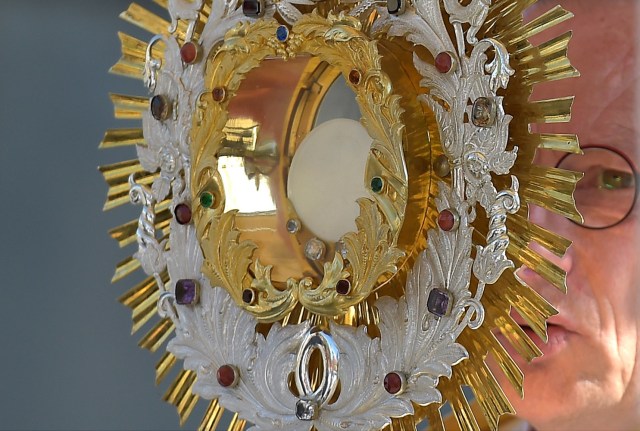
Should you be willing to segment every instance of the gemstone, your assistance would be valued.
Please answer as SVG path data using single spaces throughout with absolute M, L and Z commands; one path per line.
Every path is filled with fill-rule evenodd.
M 182 225 L 188 224 L 191 220 L 192 216 L 191 208 L 186 204 L 182 203 L 175 206 L 174 212 L 175 218 L 178 223 Z
M 301 225 L 298 219 L 291 219 L 287 221 L 286 228 L 289 233 L 292 234 L 299 232 Z
M 448 52 L 440 52 L 435 58 L 435 66 L 437 70 L 441 73 L 448 73 L 452 68 L 453 64 L 453 60 L 451 56 Z
M 307 400 L 299 400 L 296 404 L 296 416 L 299 420 L 306 421 L 310 421 L 316 418 L 317 414 L 317 408 L 316 404 L 311 401 Z
M 387 9 L 389 13 L 394 15 L 402 13 L 404 10 L 404 1 L 406 0 L 387 0 Z
M 371 180 L 371 184 L 370 182 L 371 190 L 376 193 L 380 193 L 382 191 L 384 184 L 384 180 L 380 177 L 375 176 Z
M 444 231 L 449 231 L 453 230 L 456 226 L 457 218 L 455 213 L 452 210 L 446 209 L 439 213 L 437 222 L 439 227 Z
M 384 382 L 383 382 L 385 390 L 389 393 L 393 395 L 397 394 L 401 392 L 403 388 L 403 380 L 400 374 L 396 372 L 391 372 L 385 375 Z
M 288 39 L 289 35 L 289 31 L 287 27 L 283 25 L 281 25 L 277 28 L 276 32 L 276 36 L 279 42 L 284 42 Z
M 434 288 L 430 291 L 427 303 L 427 307 L 428 311 L 437 316 L 441 317 L 446 315 L 450 312 L 451 294 L 447 291 L 443 289 L 439 288 Z
M 242 6 L 243 14 L 249 17 L 258 18 L 264 14 L 264 0 L 244 0 Z
M 361 77 L 361 73 L 356 69 L 352 69 L 349 74 L 349 81 L 354 85 L 356 85 L 360 83 Z
M 242 299 L 244 303 L 248 304 L 252 304 L 255 300 L 255 293 L 252 289 L 248 288 L 243 290 L 242 295 Z
M 197 281 L 190 279 L 181 279 L 176 282 L 175 289 L 175 294 L 176 302 L 181 305 L 192 305 L 196 303 L 198 299 L 197 290 Z
M 218 102 L 222 102 L 225 99 L 226 95 L 226 91 L 224 87 L 215 87 L 212 92 L 212 96 L 214 101 Z
M 215 197 L 214 196 L 211 192 L 205 191 L 200 194 L 200 204 L 205 208 L 210 208 L 214 205 L 215 201 Z
M 150 102 L 150 107 L 151 113 L 154 118 L 159 121 L 163 121 L 169 118 L 171 111 L 171 104 L 165 96 L 161 95 L 153 96 Z
M 224 387 L 231 387 L 235 386 L 238 382 L 238 373 L 236 367 L 227 364 L 218 368 L 216 375 L 219 384 Z
M 451 170 L 448 158 L 446 155 L 439 155 L 435 160 L 433 164 L 433 168 L 436 174 L 440 177 L 447 177 L 450 173 Z
M 324 257 L 326 249 L 324 242 L 316 238 L 312 238 L 306 243 L 304 252 L 306 257 L 312 260 L 318 260 Z
M 200 48 L 198 44 L 192 41 L 188 41 L 182 46 L 180 50 L 180 54 L 182 61 L 186 64 L 193 64 L 198 59 Z
M 335 248 L 336 252 L 340 253 L 340 254 L 343 259 L 343 260 L 347 259 L 347 250 L 346 246 L 343 241 L 338 241 L 337 243 L 336 241 Z
M 351 288 L 351 284 L 350 284 L 349 280 L 344 279 L 337 281 L 336 288 L 336 292 L 339 294 L 343 295 L 347 295 L 349 292 Z
M 491 126 L 494 121 L 495 117 L 495 105 L 491 99 L 484 97 L 480 97 L 475 100 L 472 109 L 472 113 L 471 118 L 472 122 L 475 126 L 482 127 L 487 127 Z

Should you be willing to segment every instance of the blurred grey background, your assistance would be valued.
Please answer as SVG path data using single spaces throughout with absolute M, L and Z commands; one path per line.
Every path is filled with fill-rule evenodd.
M 117 30 L 148 40 L 150 35 L 117 18 L 130 5 L 126 0 L 0 0 L 0 206 L 1 210 L 0 275 L 2 282 L 2 310 L 0 338 L 0 430 L 165 430 L 180 429 L 176 409 L 161 400 L 167 385 L 154 385 L 154 366 L 162 352 L 154 355 L 137 347 L 137 341 L 146 331 L 130 336 L 130 312 L 116 300 L 136 279 L 109 284 L 116 263 L 132 253 L 133 249 L 122 250 L 106 233 L 110 228 L 137 217 L 140 209 L 129 206 L 102 213 L 107 188 L 96 166 L 135 157 L 135 149 L 97 150 L 105 129 L 133 124 L 114 119 L 108 92 L 145 95 L 142 82 L 106 73 L 121 55 Z M 185 429 L 196 429 L 205 405 L 196 409 Z M 144 0 L 139 3 L 159 13 L 152 1 Z

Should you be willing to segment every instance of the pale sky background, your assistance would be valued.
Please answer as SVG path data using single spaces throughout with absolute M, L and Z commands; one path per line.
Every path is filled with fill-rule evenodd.
M 136 279 L 109 284 L 116 263 L 132 253 L 133 249 L 121 250 L 106 232 L 111 228 L 136 217 L 140 209 L 129 206 L 102 213 L 107 188 L 96 166 L 133 158 L 134 149 L 97 150 L 105 128 L 126 127 L 128 123 L 114 120 L 108 92 L 145 95 L 142 82 L 106 73 L 120 56 L 118 29 L 147 41 L 151 36 L 117 18 L 130 2 L 118 0 L 0 0 L 0 205 L 1 209 L 0 276 L 3 285 L 0 342 L 0 430 L 171 430 L 180 428 L 175 408 L 161 400 L 167 385 L 154 386 L 154 366 L 162 352 L 152 354 L 137 347 L 137 341 L 146 331 L 130 336 L 130 312 L 116 300 Z M 196 429 L 205 406 L 203 402 L 184 429 Z

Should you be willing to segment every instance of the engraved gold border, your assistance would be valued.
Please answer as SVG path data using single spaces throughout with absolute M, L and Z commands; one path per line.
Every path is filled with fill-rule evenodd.
M 200 97 L 192 137 L 193 168 L 191 185 L 195 222 L 205 257 L 203 272 L 214 284 L 225 288 L 237 304 L 263 322 L 282 320 L 298 303 L 313 313 L 326 316 L 338 316 L 368 297 L 378 286 L 378 280 L 382 275 L 397 272 L 397 262 L 405 255 L 397 246 L 398 236 L 403 223 L 408 191 L 407 174 L 403 153 L 400 96 L 392 94 L 390 80 L 382 70 L 381 61 L 375 42 L 361 32 L 361 23 L 355 18 L 342 15 L 325 17 L 315 14 L 307 14 L 292 27 L 287 43 L 276 41 L 275 34 L 279 24 L 274 20 L 261 20 L 251 24 L 243 23 L 228 33 L 222 46 L 210 55 L 204 80 L 210 91 Z M 373 140 L 365 177 L 382 176 L 389 189 L 389 193 L 371 194 L 371 199 L 364 198 L 359 201 L 360 214 L 356 221 L 358 231 L 343 235 L 346 252 L 346 262 L 339 253 L 335 253 L 333 259 L 324 263 L 324 277 L 317 286 L 309 276 L 300 280 L 289 278 L 284 289 L 275 288 L 271 279 L 271 267 L 251 258 L 258 245 L 250 241 L 239 241 L 239 232 L 235 226 L 235 211 L 224 213 L 224 190 L 216 169 L 217 163 L 215 155 L 224 138 L 223 129 L 228 118 L 227 108 L 246 74 L 268 57 L 293 57 L 302 54 L 312 55 L 338 69 L 347 81 L 352 69 L 360 73 L 360 83 L 351 85 L 363 115 L 362 122 Z M 214 192 L 217 204 L 212 210 L 197 205 L 197 198 L 205 189 Z M 352 287 L 348 295 L 340 295 L 335 291 L 336 282 L 349 277 Z M 256 299 L 251 305 L 242 301 L 243 290 L 250 287 L 256 292 Z M 227 95 L 223 101 L 215 101 L 210 90 L 223 87 Z

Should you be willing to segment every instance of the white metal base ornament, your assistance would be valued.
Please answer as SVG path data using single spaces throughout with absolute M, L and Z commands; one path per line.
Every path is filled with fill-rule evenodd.
M 540 272 L 555 284 L 564 284 L 563 275 L 528 249 L 527 241 L 557 238 L 529 223 L 519 195 L 558 212 L 558 206 L 533 192 L 551 173 L 532 173 L 530 164 L 541 137 L 528 134 L 528 120 L 517 120 L 518 112 L 505 113 L 513 76 L 519 86 L 513 104 L 526 102 L 532 83 L 576 74 L 572 67 L 538 76 L 521 57 L 523 52 L 536 50 L 524 38 L 535 31 L 522 26 L 522 4 L 516 0 L 473 0 L 465 7 L 456 0 L 371 1 L 367 0 L 251 0 L 169 1 L 170 26 L 146 45 L 123 37 L 123 58 L 113 71 L 139 75 L 151 93 L 151 100 L 113 96 L 120 117 L 142 117 L 143 130 L 108 131 L 103 146 L 136 144 L 139 162 L 102 168 L 111 186 L 108 208 L 125 202 L 120 185 L 128 178 L 130 201 L 144 206 L 140 219 L 112 231 L 122 245 L 137 240 L 138 252 L 118 268 L 116 280 L 140 266 L 151 278 L 126 294 L 122 301 L 134 309 L 134 330 L 151 319 L 155 300 L 162 320 L 141 342 L 156 351 L 174 327 L 176 332 L 156 370 L 161 381 L 177 358 L 184 360 L 184 371 L 169 390 L 167 399 L 177 405 L 182 418 L 188 417 L 198 397 L 213 400 L 202 428 L 218 423 L 220 406 L 238 413 L 229 429 L 241 429 L 248 420 L 252 430 L 369 430 L 413 426 L 425 417 L 439 427 L 439 406 L 449 399 L 463 429 L 477 426 L 459 389 L 463 382 L 473 388 L 492 427 L 496 428 L 499 415 L 512 410 L 483 361 L 488 351 L 494 354 L 510 380 L 521 389 L 521 373 L 490 332 L 498 327 L 526 358 L 540 353 L 522 330 L 515 329 L 508 312 L 512 305 L 542 333 L 545 320 L 554 310 L 526 286 L 513 284 L 512 268 L 541 262 Z M 359 201 L 358 233 L 346 233 L 338 244 L 316 274 L 279 282 L 271 276 L 272 263 L 260 264 L 258 247 L 236 223 L 244 223 L 237 211 L 225 209 L 226 198 L 234 192 L 223 187 L 221 154 L 243 153 L 245 171 L 252 162 L 251 177 L 259 190 L 260 176 L 269 176 L 264 160 L 283 164 L 284 153 L 262 160 L 257 146 L 238 149 L 229 115 L 245 78 L 269 58 L 293 59 L 311 56 L 338 70 L 351 86 L 363 113 L 363 123 L 373 141 L 365 175 L 372 193 Z M 414 129 L 405 118 L 418 112 L 405 109 L 428 109 L 437 123 L 431 151 L 445 155 L 451 168 L 450 184 L 436 180 L 435 168 L 430 173 L 428 236 L 419 253 L 402 248 L 403 221 L 411 209 L 413 182 L 408 156 Z M 375 40 L 402 40 L 414 47 L 404 68 L 416 71 L 415 95 L 395 95 L 396 73 L 382 60 L 386 47 Z M 285 235 L 304 235 L 306 228 L 287 203 L 281 209 Z M 123 16 L 144 27 L 157 29 L 150 14 L 135 5 Z M 393 297 L 384 287 L 403 266 L 413 265 Z M 571 198 L 576 176 L 553 172 L 566 180 L 558 192 Z M 538 25 L 570 16 L 555 8 Z M 507 225 L 531 230 L 520 239 Z M 512 172 L 517 157 L 526 168 Z M 510 138 L 511 129 L 519 136 L 517 147 Z M 575 208 L 569 205 L 563 212 L 574 217 Z M 557 237 L 560 249 L 569 242 Z M 553 134 L 543 138 L 552 147 Z M 525 302 L 516 303 L 516 289 Z M 511 174 L 510 187 L 502 177 Z M 511 19 L 514 30 L 503 27 Z M 477 203 L 485 212 L 478 218 Z

